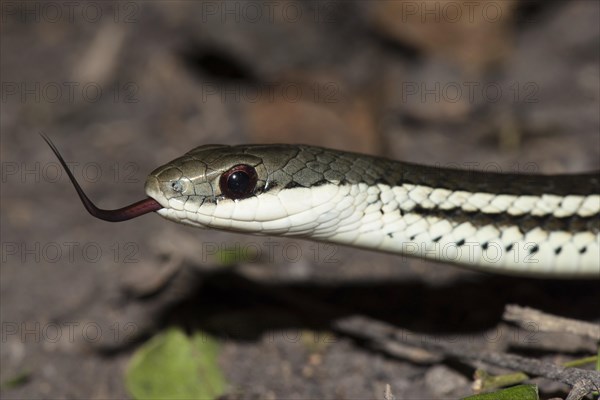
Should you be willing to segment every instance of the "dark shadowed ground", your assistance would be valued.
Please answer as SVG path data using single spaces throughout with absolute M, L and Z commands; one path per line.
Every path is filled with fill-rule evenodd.
M 422 334 L 452 335 L 462 341 L 499 337 L 510 342 L 510 351 L 558 362 L 589 354 L 585 347 L 562 336 L 515 330 L 500 321 L 505 304 L 515 303 L 586 321 L 599 321 L 597 282 L 538 280 L 485 275 L 446 265 L 336 246 L 196 230 L 151 215 L 116 225 L 87 216 L 69 182 L 38 133 L 45 132 L 56 142 L 92 199 L 109 209 L 142 199 L 145 176 L 156 167 L 200 144 L 271 142 L 308 143 L 436 165 L 502 171 L 575 172 L 600 168 L 600 31 L 600 4 L 593 1 L 565 2 L 458 1 L 454 2 L 273 1 L 269 2 L 239 1 L 217 2 L 2 2 L 1 42 L 1 276 L 1 396 L 6 399 L 59 398 L 128 398 L 123 378 L 129 359 L 140 343 L 167 326 L 178 325 L 189 331 L 202 329 L 221 339 L 220 365 L 230 385 L 229 398 L 257 399 L 294 398 L 381 399 L 387 383 L 397 398 L 455 398 L 469 394 L 474 365 L 454 360 L 419 364 L 372 349 L 369 344 L 332 330 L 333 320 L 358 313 Z M 565 396 L 566 386 L 538 380 L 544 396 Z M 235 259 L 235 255 L 258 251 L 255 262 Z M 224 252 L 234 258 L 226 267 L 217 261 Z

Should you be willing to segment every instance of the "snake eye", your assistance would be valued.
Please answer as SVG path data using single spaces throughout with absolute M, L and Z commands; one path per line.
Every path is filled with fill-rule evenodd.
M 241 164 L 233 167 L 229 170 L 221 175 L 219 184 L 222 194 L 231 199 L 240 199 L 248 197 L 252 194 L 256 186 L 257 180 L 257 174 L 254 168 L 248 165 Z

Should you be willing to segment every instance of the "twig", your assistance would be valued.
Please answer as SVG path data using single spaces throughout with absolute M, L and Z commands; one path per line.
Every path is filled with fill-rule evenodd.
M 582 380 L 575 384 L 566 399 L 567 400 L 579 400 L 586 396 L 587 394 L 591 393 L 590 386 L 593 387 L 593 384 L 588 381 Z M 596 390 L 598 389 L 596 386 Z
M 518 384 L 530 379 L 528 375 L 522 372 L 518 372 L 494 376 L 489 374 L 484 370 L 479 369 L 475 371 L 475 380 L 472 387 L 475 392 L 480 392 L 507 386 Z
M 393 394 L 391 388 L 392 387 L 388 384 L 386 384 L 384 394 L 384 400 L 395 400 L 396 398 Z
M 528 375 L 522 372 L 517 372 L 500 375 L 492 375 L 483 370 L 478 369 L 475 373 L 475 380 L 473 387 L 475 391 L 486 391 L 497 388 L 521 383 L 530 379 Z M 567 362 L 560 364 L 564 367 L 576 367 L 593 363 L 597 360 L 598 356 L 593 356 Z
M 600 341 L 600 325 L 568 318 L 560 317 L 545 313 L 531 308 L 514 305 L 507 305 L 504 312 L 503 319 L 514 322 L 521 326 L 527 328 L 533 322 L 540 331 L 553 332 L 565 332 L 587 337 Z
M 384 349 L 389 341 L 400 341 L 407 344 L 421 347 L 433 352 L 439 352 L 447 356 L 465 360 L 482 361 L 493 365 L 523 372 L 530 375 L 543 377 L 555 380 L 572 386 L 583 392 L 589 393 L 600 388 L 600 372 L 563 367 L 552 363 L 510 354 L 504 354 L 490 351 L 480 348 L 475 348 L 470 344 L 462 344 L 454 342 L 449 342 L 432 336 L 409 333 L 405 330 L 399 330 L 388 324 L 361 316 L 357 316 L 338 320 L 335 324 L 336 328 L 346 333 L 372 340 Z

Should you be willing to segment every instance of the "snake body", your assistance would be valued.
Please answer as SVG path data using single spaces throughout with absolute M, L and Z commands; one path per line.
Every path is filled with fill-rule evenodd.
M 155 211 L 167 219 L 192 226 L 276 236 L 291 236 L 419 257 L 460 265 L 483 271 L 541 277 L 600 278 L 600 173 L 574 175 L 539 175 L 505 174 L 448 169 L 418 165 L 370 156 L 302 145 L 244 145 L 238 146 L 206 145 L 198 147 L 153 171 L 146 180 L 146 194 L 157 203 Z M 224 178 L 232 176 L 232 182 L 224 182 Z

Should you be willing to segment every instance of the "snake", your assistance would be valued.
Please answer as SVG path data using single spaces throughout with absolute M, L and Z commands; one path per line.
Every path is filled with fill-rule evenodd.
M 306 145 L 270 144 L 238 145 L 202 145 L 157 168 L 148 175 L 145 185 L 147 198 L 117 210 L 100 209 L 87 197 L 56 147 L 46 135 L 42 135 L 67 173 L 87 211 L 95 217 L 112 222 L 128 220 L 152 212 L 172 221 L 195 227 L 273 236 L 287 236 L 425 259 L 466 267 L 477 271 L 540 278 L 600 279 L 600 171 L 554 175 L 507 173 L 446 168 L 408 163 L 385 158 Z

